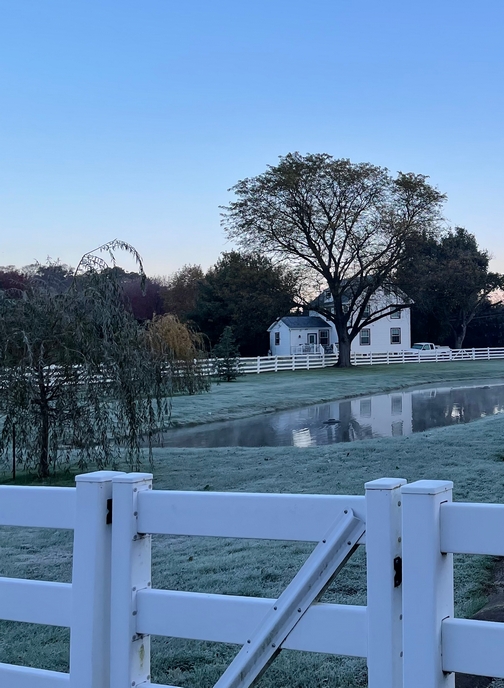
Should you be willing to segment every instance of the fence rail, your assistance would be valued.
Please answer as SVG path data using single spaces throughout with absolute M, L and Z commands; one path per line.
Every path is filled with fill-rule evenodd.
M 440 349 L 433 351 L 409 351 L 396 352 L 351 353 L 351 365 L 359 366 L 438 362 L 504 359 L 504 347 L 498 348 L 486 348 L 451 350 Z M 287 356 L 272 356 L 240 358 L 240 371 L 245 374 L 302 370 L 309 370 L 333 366 L 337 363 L 337 356 L 333 354 L 298 354 Z
M 409 484 L 403 479 L 379 479 L 366 484 L 365 496 L 179 492 L 152 490 L 152 475 L 99 472 L 77 477 L 77 488 L 0 487 L 0 525 L 74 529 L 72 584 L 0 577 L 0 619 L 71 627 L 69 674 L 0 663 L 0 684 L 16 688 L 115 688 L 126 686 L 152 685 L 150 675 L 150 634 L 242 645 L 240 665 L 221 676 L 218 687 L 246 688 L 279 648 L 367 658 L 369 688 L 453 688 L 455 672 L 504 678 L 504 624 L 455 618 L 453 610 L 453 552 L 504 556 L 504 504 L 452 503 L 452 482 L 424 480 Z M 155 589 L 151 586 L 151 536 L 158 534 L 318 542 L 309 558 L 278 600 Z M 314 602 L 318 588 L 310 594 L 311 582 L 323 574 L 317 585 L 322 587 L 334 577 L 358 544 L 363 543 L 366 530 L 367 605 L 361 606 Z M 265 653 L 260 633 L 268 636 L 270 627 L 280 640 Z M 281 626 L 275 623 L 277 606 L 282 616 Z M 292 608 L 281 601 L 296 601 Z

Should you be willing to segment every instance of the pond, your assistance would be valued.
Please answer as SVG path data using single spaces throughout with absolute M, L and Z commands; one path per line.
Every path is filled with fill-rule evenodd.
M 173 447 L 191 447 L 195 448 L 241 446 L 247 447 L 278 446 L 291 446 L 306 447 L 374 438 L 402 436 L 438 427 L 468 422 L 504 412 L 504 384 L 487 384 L 483 383 L 470 385 L 461 383 L 448 386 L 411 389 L 388 394 L 370 395 L 255 416 L 251 418 L 207 424 L 190 428 L 169 430 L 164 436 L 163 445 Z

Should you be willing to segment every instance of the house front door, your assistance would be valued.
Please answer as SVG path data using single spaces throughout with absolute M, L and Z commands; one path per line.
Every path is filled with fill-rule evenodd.
M 307 343 L 309 344 L 316 345 L 317 343 L 317 333 L 309 333 L 307 336 Z

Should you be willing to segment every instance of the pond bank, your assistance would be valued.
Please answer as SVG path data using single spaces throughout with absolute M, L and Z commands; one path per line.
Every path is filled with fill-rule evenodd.
M 387 392 L 424 384 L 473 380 L 504 380 L 504 360 L 437 363 L 427 363 L 389 366 L 357 367 L 348 369 L 330 368 L 308 371 L 285 372 L 243 376 L 234 382 L 214 385 L 209 393 L 193 396 L 175 397 L 173 401 L 172 422 L 173 427 L 192 426 L 217 421 L 235 419 L 357 396 Z

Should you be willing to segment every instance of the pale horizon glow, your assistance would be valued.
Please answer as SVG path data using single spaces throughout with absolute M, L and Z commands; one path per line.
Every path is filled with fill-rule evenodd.
M 147 275 L 169 275 L 186 264 L 214 265 L 221 252 L 233 249 L 220 227 L 219 207 L 231 199 L 228 189 L 240 179 L 258 174 L 289 152 L 324 152 L 356 162 L 370 162 L 397 171 L 423 173 L 449 198 L 444 211 L 450 226 L 464 226 L 493 257 L 490 268 L 504 273 L 504 127 L 504 50 L 503 46 L 504 4 L 499 0 L 404 3 L 397 0 L 350 2 L 328 0 L 239 3 L 229 1 L 176 3 L 169 0 L 86 2 L 17 0 L 3 7 L 0 29 L 0 86 L 2 97 L 0 116 L 0 265 L 23 266 L 50 257 L 75 266 L 82 254 L 116 237 L 131 243 L 143 257 Z M 130 264 L 119 255 L 120 265 Z

